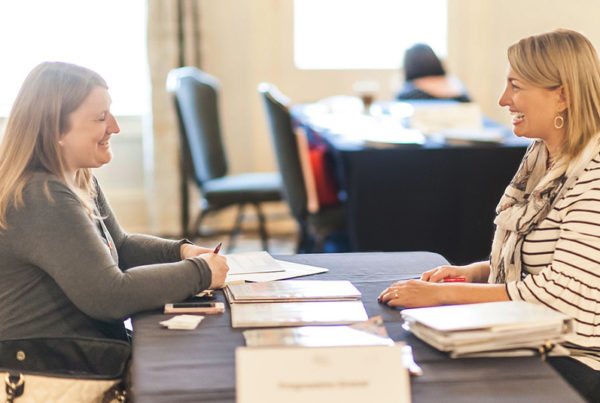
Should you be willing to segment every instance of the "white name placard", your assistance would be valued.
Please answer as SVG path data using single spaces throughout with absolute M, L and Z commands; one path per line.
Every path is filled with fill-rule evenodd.
M 401 345 L 389 346 L 313 347 L 240 347 L 236 348 L 236 391 L 238 403 L 297 403 L 341 402 L 348 403 L 363 403 L 367 402 L 390 403 L 410 403 L 410 385 L 408 371 L 403 365 Z

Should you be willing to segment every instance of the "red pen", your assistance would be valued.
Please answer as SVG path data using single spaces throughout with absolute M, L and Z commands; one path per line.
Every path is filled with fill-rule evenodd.
M 214 254 L 218 254 L 221 248 L 222 244 L 222 242 L 220 242 L 216 247 L 213 252 Z
M 466 280 L 466 278 L 464 277 L 447 277 L 443 279 L 444 284 L 445 283 L 456 282 L 465 282 Z

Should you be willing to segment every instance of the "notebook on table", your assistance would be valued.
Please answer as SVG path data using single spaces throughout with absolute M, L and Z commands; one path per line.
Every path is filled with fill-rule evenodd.
M 290 280 L 280 281 L 252 283 L 230 284 L 225 287 L 224 292 L 230 304 L 242 303 L 265 302 L 338 301 L 350 301 L 359 299 L 362 296 L 360 292 L 350 281 Z

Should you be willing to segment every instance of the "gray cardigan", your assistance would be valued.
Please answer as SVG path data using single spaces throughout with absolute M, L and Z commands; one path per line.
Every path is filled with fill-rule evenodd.
M 102 220 L 94 222 L 89 218 L 80 200 L 69 187 L 52 175 L 40 172 L 33 175 L 23 191 L 24 205 L 16 209 L 9 207 L 7 214 L 8 229 L 0 231 L 0 339 L 29 337 L 72 336 L 126 338 L 122 321 L 133 313 L 162 307 L 164 303 L 182 300 L 209 287 L 212 274 L 205 261 L 199 258 L 180 260 L 180 246 L 183 241 L 171 241 L 144 235 L 129 235 L 122 230 L 100 188 L 95 203 Z

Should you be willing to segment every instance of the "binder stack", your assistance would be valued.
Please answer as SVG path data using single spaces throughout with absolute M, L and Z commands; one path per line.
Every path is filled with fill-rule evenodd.
M 560 345 L 573 330 L 573 318 L 541 305 L 517 301 L 485 303 L 409 309 L 403 310 L 401 314 L 405 322 L 404 326 L 420 339 L 441 351 L 448 352 L 452 358 L 486 356 L 511 356 L 532 355 L 537 353 L 555 355 L 568 355 L 567 350 Z

